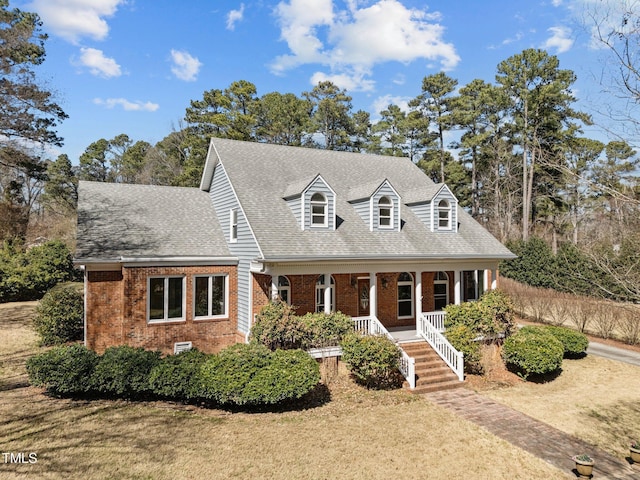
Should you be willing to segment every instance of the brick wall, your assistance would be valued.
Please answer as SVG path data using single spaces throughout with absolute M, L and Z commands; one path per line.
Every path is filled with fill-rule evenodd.
M 174 342 L 191 341 L 194 347 L 205 352 L 215 352 L 244 338 L 237 331 L 237 271 L 235 266 L 195 266 L 193 267 L 146 267 L 124 268 L 122 272 L 88 272 L 87 295 L 87 345 L 99 352 L 110 346 L 123 344 L 150 349 L 157 349 L 165 353 L 172 353 Z M 155 323 L 149 323 L 147 319 L 147 279 L 151 276 L 167 276 L 170 275 L 184 275 L 186 279 L 186 303 L 185 320 Z M 223 319 L 193 320 L 193 276 L 197 274 L 216 274 L 227 273 L 229 285 L 228 317 Z

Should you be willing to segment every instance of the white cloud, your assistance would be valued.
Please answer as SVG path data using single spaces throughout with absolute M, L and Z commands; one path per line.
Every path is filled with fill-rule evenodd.
M 440 62 L 441 68 L 449 70 L 455 67 L 460 60 L 453 45 L 443 41 L 444 27 L 438 23 L 440 16 L 436 13 L 428 13 L 424 10 L 407 8 L 397 0 L 380 0 L 366 7 L 360 7 L 358 0 L 347 1 L 347 9 L 337 10 L 333 0 L 289 0 L 280 2 L 275 11 L 281 30 L 281 39 L 287 43 L 290 53 L 277 57 L 270 67 L 274 73 L 282 73 L 287 70 L 305 64 L 320 64 L 330 68 L 331 74 L 316 73 L 314 77 L 318 78 L 323 75 L 328 78 L 340 79 L 342 88 L 350 82 L 361 90 L 373 89 L 373 81 L 369 79 L 376 64 L 392 61 L 407 63 L 420 59 Z
M 178 78 L 185 81 L 196 81 L 198 73 L 203 64 L 195 57 L 194 57 L 185 51 L 180 51 L 171 49 L 171 58 L 173 65 L 171 68 L 172 73 Z
M 245 5 L 243 2 L 238 10 L 230 10 L 227 16 L 227 21 L 226 28 L 233 31 L 235 28 L 235 24 L 243 19 Z
M 397 105 L 400 109 L 406 113 L 410 111 L 409 102 L 412 99 L 408 97 L 394 96 L 388 94 L 383 96 L 382 96 L 375 99 L 372 105 L 373 112 L 376 112 L 372 116 L 372 120 L 376 121 L 380 119 L 380 112 L 387 109 L 391 105 Z
M 105 19 L 114 15 L 119 5 L 124 4 L 128 0 L 33 0 L 27 8 L 38 13 L 44 23 L 45 30 L 62 37 L 75 45 L 81 37 L 89 37 L 95 40 L 103 40 L 108 35 L 109 27 Z
M 543 46 L 544 49 L 556 49 L 557 53 L 563 53 L 569 51 L 573 45 L 574 41 L 570 36 L 572 32 L 571 29 L 564 27 L 552 27 L 547 30 L 553 35 L 547 39 Z
M 558 7 L 562 5 L 562 0 L 552 0 L 552 4 L 554 7 Z
M 81 53 L 79 61 L 74 63 L 89 68 L 90 72 L 94 75 L 106 78 L 119 77 L 122 73 L 121 68 L 113 58 L 105 57 L 103 52 L 100 50 L 92 48 L 80 48 Z
M 121 107 L 126 111 L 146 111 L 153 112 L 158 110 L 159 106 L 157 103 L 136 101 L 133 102 L 123 98 L 110 98 L 106 99 L 96 98 L 92 102 L 97 105 L 103 106 L 109 109 L 112 109 L 117 106 Z
M 311 84 L 315 86 L 320 82 L 326 81 L 330 81 L 339 87 L 348 91 L 372 91 L 374 88 L 375 82 L 372 80 L 365 77 L 365 73 L 345 73 L 327 74 L 323 72 L 315 72 L 310 79 Z

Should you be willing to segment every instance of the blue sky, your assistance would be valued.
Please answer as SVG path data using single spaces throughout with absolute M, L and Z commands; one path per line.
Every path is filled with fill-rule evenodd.
M 46 60 L 37 72 L 58 95 L 59 102 L 69 117 L 58 130 L 66 145 L 54 154 L 67 153 L 74 163 L 91 142 L 125 133 L 134 139 L 156 143 L 178 126 L 191 100 L 201 99 L 204 91 L 228 86 L 234 80 L 249 80 L 257 86 L 259 96 L 274 91 L 302 94 L 320 80 L 330 80 L 349 91 L 355 108 L 370 112 L 373 118 L 390 103 L 402 105 L 420 93 L 422 77 L 444 70 L 462 86 L 476 78 L 494 82 L 497 63 L 527 48 L 543 48 L 560 57 L 561 67 L 573 70 L 579 76 L 573 92 L 580 100 L 578 108 L 591 114 L 598 101 L 601 50 L 595 50 L 587 32 L 579 26 L 583 11 L 596 0 L 436 0 L 429 2 L 410 0 L 261 0 L 227 1 L 187 0 L 180 2 L 165 0 L 12 0 L 9 6 L 37 12 L 43 21 L 43 31 L 49 34 Z M 603 139 L 602 130 L 593 126 L 587 134 Z

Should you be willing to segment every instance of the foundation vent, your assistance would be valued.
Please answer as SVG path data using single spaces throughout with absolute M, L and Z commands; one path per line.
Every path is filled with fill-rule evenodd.
M 188 341 L 190 342 L 178 342 L 174 343 L 174 354 L 178 354 L 182 352 L 191 350 L 192 348 L 192 342 Z

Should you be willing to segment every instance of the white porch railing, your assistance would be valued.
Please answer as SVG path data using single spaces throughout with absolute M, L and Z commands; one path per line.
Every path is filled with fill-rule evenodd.
M 458 377 L 460 381 L 464 381 L 464 365 L 463 354 L 455 349 L 441 333 L 435 325 L 430 322 L 431 316 L 428 314 L 438 313 L 442 312 L 429 312 L 419 315 L 418 328 L 418 334 L 424 338 L 452 370 Z M 442 318 L 444 321 L 444 314 Z M 444 323 L 443 330 L 444 332 Z
M 444 322 L 446 314 L 446 312 L 442 311 L 432 311 L 430 312 L 423 312 L 422 315 L 424 316 L 425 320 L 429 322 L 438 332 L 443 333 L 445 330 Z
M 354 329 L 361 333 L 371 335 L 385 335 L 393 341 L 396 341 L 390 333 L 375 316 L 368 316 L 366 317 L 353 317 L 354 325 Z M 415 389 L 416 382 L 415 373 L 415 359 L 407 355 L 407 354 L 401 347 L 400 349 L 401 355 L 398 367 L 401 372 L 409 384 L 410 389 Z

